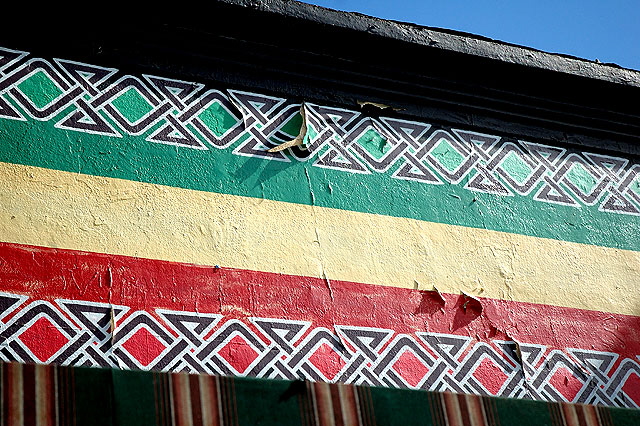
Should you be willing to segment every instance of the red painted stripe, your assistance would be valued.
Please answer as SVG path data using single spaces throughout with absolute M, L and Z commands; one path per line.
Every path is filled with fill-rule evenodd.
M 334 324 L 394 329 L 398 333 L 425 331 L 472 336 L 483 342 L 493 339 L 514 340 L 560 348 L 573 347 L 613 352 L 631 357 L 640 352 L 640 340 L 636 332 L 640 327 L 640 317 L 546 305 L 479 298 L 483 309 L 464 309 L 465 296 L 444 293 L 445 309 L 439 295 L 431 292 L 331 280 L 331 289 L 323 279 L 234 269 L 209 267 L 139 258 L 0 243 L 0 282 L 2 291 L 27 295 L 41 300 L 72 299 L 125 305 L 132 309 L 152 312 L 154 308 L 216 313 L 221 313 L 227 318 L 245 319 L 250 316 L 312 321 L 315 327 L 322 326 L 332 328 Z

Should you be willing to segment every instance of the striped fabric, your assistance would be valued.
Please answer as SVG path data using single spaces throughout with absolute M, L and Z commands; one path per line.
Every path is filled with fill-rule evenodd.
M 640 425 L 640 411 L 598 406 L 507 399 L 448 393 L 441 393 L 298 381 L 287 381 L 169 373 L 155 373 L 11 363 L 0 364 L 1 388 L 0 412 L 3 425 L 176 425 L 181 426 L 218 425 L 303 425 L 307 426 L 386 425 L 410 425 L 414 424 L 451 426 L 516 425 L 586 425 Z
M 75 389 L 74 370 L 70 368 L 54 368 L 41 365 L 8 363 L 0 369 L 2 381 L 2 421 L 4 425 L 28 425 L 73 424 L 75 408 Z

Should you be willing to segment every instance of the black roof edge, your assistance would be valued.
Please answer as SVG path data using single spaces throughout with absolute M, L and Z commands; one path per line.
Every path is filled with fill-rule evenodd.
M 469 33 L 453 30 L 423 26 L 417 24 L 383 19 L 355 12 L 345 12 L 291 0 L 216 0 L 222 3 L 253 8 L 259 10 L 356 31 L 366 32 L 393 39 L 431 48 L 497 60 L 504 62 L 606 81 L 613 83 L 640 87 L 640 71 L 625 68 L 613 63 L 603 63 L 560 53 L 551 53 L 528 47 L 505 42 Z

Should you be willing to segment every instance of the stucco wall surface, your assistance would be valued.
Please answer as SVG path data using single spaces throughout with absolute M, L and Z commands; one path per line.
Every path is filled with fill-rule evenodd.
M 115 69 L 0 48 L 0 358 L 4 360 L 329 381 L 640 407 L 640 294 L 640 163 L 637 158 L 570 149 L 539 140 L 527 140 L 393 117 L 370 117 L 360 111 L 285 99 L 270 95 L 148 75 L 130 75 Z

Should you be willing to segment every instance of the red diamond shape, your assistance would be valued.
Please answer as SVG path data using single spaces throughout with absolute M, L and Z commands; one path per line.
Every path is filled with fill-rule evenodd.
M 500 390 L 508 378 L 508 375 L 503 372 L 502 370 L 492 359 L 485 357 L 477 366 L 472 375 L 493 395 L 497 395 Z
M 428 367 L 411 351 L 405 350 L 398 358 L 391 368 L 396 371 L 411 387 L 416 387 L 419 383 L 429 371 Z
M 46 362 L 67 343 L 70 341 L 68 340 L 47 317 L 42 317 L 37 320 L 18 337 L 32 353 L 42 362 Z
M 121 346 L 145 367 L 155 360 L 166 348 L 166 345 L 159 340 L 145 327 L 141 327 L 125 342 Z
M 623 390 L 627 396 L 633 400 L 637 406 L 640 406 L 640 377 L 636 372 L 632 372 L 627 379 L 622 387 L 622 391 Z
M 237 335 L 218 351 L 218 354 L 224 358 L 239 374 L 243 374 L 251 364 L 259 355 L 243 338 Z
M 340 354 L 334 350 L 331 346 L 323 342 L 309 358 L 309 361 L 330 381 L 334 380 L 337 374 L 342 370 L 346 363 Z
M 565 367 L 562 367 L 557 369 L 553 376 L 550 378 L 549 383 L 570 402 L 574 400 L 578 393 L 583 387 L 584 383 L 577 378 Z

